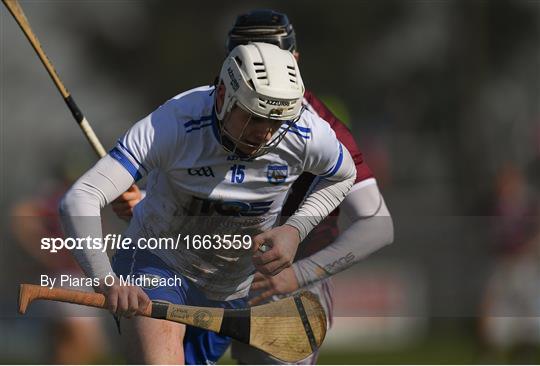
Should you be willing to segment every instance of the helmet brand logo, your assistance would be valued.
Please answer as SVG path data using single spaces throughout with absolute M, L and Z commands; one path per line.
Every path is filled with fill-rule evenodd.
M 276 106 L 290 106 L 290 102 L 289 101 L 285 101 L 275 100 L 266 99 L 266 103 L 269 105 Z
M 234 72 L 230 66 L 227 70 L 228 74 L 230 78 L 230 84 L 234 91 L 237 91 L 239 88 L 239 84 L 234 75 Z

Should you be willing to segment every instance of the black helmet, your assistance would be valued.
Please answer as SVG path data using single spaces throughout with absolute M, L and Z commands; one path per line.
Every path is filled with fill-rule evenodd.
M 233 27 L 229 32 L 228 36 L 227 45 L 228 52 L 240 44 L 246 44 L 249 42 L 264 42 L 274 44 L 281 48 L 293 52 L 296 48 L 296 42 L 295 33 L 292 25 L 289 21 L 287 15 L 268 9 L 260 9 L 238 16 Z

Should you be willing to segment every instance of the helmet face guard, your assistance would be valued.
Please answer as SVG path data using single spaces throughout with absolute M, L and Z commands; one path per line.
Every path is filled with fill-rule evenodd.
M 296 39 L 293 27 L 286 15 L 269 9 L 260 9 L 238 16 L 232 29 L 228 33 L 227 48 L 229 52 L 237 46 L 243 44 L 247 44 L 250 42 L 261 42 L 273 44 L 285 50 L 292 52 L 296 50 Z
M 284 122 L 289 121 L 285 130 L 298 120 L 302 112 L 302 102 L 304 91 L 304 87 L 296 61 L 292 54 L 273 45 L 264 43 L 249 43 L 251 44 L 238 46 L 229 54 L 222 67 L 219 78 L 219 84 L 223 84 L 225 92 L 221 111 L 215 110 L 217 118 L 220 122 L 219 127 L 222 137 L 222 143 L 226 149 L 230 150 L 230 143 L 235 145 L 233 151 L 238 151 L 237 145 L 241 143 L 250 146 L 240 139 L 244 136 L 235 137 L 230 134 L 223 124 L 225 116 L 229 114 L 234 106 L 238 106 L 250 114 L 261 118 Z M 262 146 L 256 147 L 256 153 L 249 154 L 249 157 L 262 155 L 276 146 L 283 138 L 286 132 L 282 133 L 283 125 L 268 142 Z M 252 118 L 248 118 L 241 134 L 242 136 Z
M 244 133 L 253 116 L 252 113 L 244 125 L 241 134 L 237 137 L 233 136 L 227 129 L 225 125 L 225 121 L 218 120 L 220 141 L 224 149 L 244 159 L 252 159 L 266 154 L 274 149 L 283 139 L 289 130 L 299 119 L 304 109 L 303 106 L 299 115 L 295 120 L 285 121 L 272 136 L 272 137 L 268 142 L 258 145 L 251 144 L 243 140 Z M 252 153 L 247 154 L 238 149 L 238 145 L 244 145 L 254 149 Z M 245 110 L 245 108 L 239 107 Z

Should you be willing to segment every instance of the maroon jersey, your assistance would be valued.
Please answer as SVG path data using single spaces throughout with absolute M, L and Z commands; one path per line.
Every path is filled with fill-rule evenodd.
M 374 177 L 364 159 L 349 129 L 317 98 L 310 91 L 306 91 L 304 97 L 304 104 L 306 108 L 318 115 L 323 119 L 327 121 L 336 134 L 337 138 L 347 149 L 350 153 L 355 163 L 357 172 L 355 183 Z M 299 247 L 295 259 L 296 260 L 306 257 L 318 251 L 333 242 L 339 233 L 337 222 L 339 212 L 339 208 L 337 208 L 311 232 Z M 294 214 L 306 195 L 315 177 L 312 173 L 303 173 L 292 186 L 291 191 L 284 205 L 282 212 L 282 217 L 288 217 Z

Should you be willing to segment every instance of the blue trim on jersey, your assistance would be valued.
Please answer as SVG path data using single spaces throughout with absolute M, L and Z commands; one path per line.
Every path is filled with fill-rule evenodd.
M 122 153 L 117 147 L 114 147 L 109 153 L 109 155 L 120 163 L 130 174 L 134 179 L 136 181 L 140 180 L 142 177 L 142 175 L 129 159 L 129 158 Z
M 211 114 L 210 116 L 204 116 L 199 119 L 194 119 L 185 123 L 184 122 L 184 127 L 187 128 L 191 126 L 192 125 L 197 125 L 201 123 L 202 122 L 207 121 L 212 119 L 212 118 Z
M 148 172 L 148 171 L 144 166 L 135 156 L 120 140 L 117 140 L 117 142 L 131 157 L 147 174 Z
M 289 127 L 281 127 L 282 130 L 287 130 L 287 132 L 293 133 L 305 139 L 310 139 L 311 133 L 311 129 L 306 127 L 299 126 L 295 123 L 291 121 L 285 121 L 287 122 L 283 123 Z
M 212 119 L 212 116 L 211 115 L 205 116 L 204 116 L 197 120 L 191 120 L 183 124 L 186 129 L 193 125 L 197 125 L 204 121 L 207 121 Z
M 340 143 L 340 148 L 338 160 L 333 168 L 329 173 L 320 175 L 324 178 L 327 178 L 333 176 L 338 171 L 342 164 L 343 160 L 343 151 L 342 146 Z
M 288 131 L 287 128 L 288 127 L 281 127 L 280 129 L 282 130 L 287 130 L 287 134 L 288 133 L 292 133 L 297 135 L 307 140 L 308 139 L 310 139 L 310 136 L 308 135 L 304 135 L 297 131 L 289 128 Z
M 201 129 L 205 127 L 212 126 L 213 124 L 213 122 L 211 122 L 209 123 L 195 127 L 192 128 L 188 130 L 186 130 L 186 133 L 189 133 L 193 131 Z
M 311 129 L 306 127 L 298 126 L 297 124 L 290 121 L 288 121 L 285 123 L 291 126 L 291 128 L 296 128 L 298 131 L 306 133 L 311 133 Z

